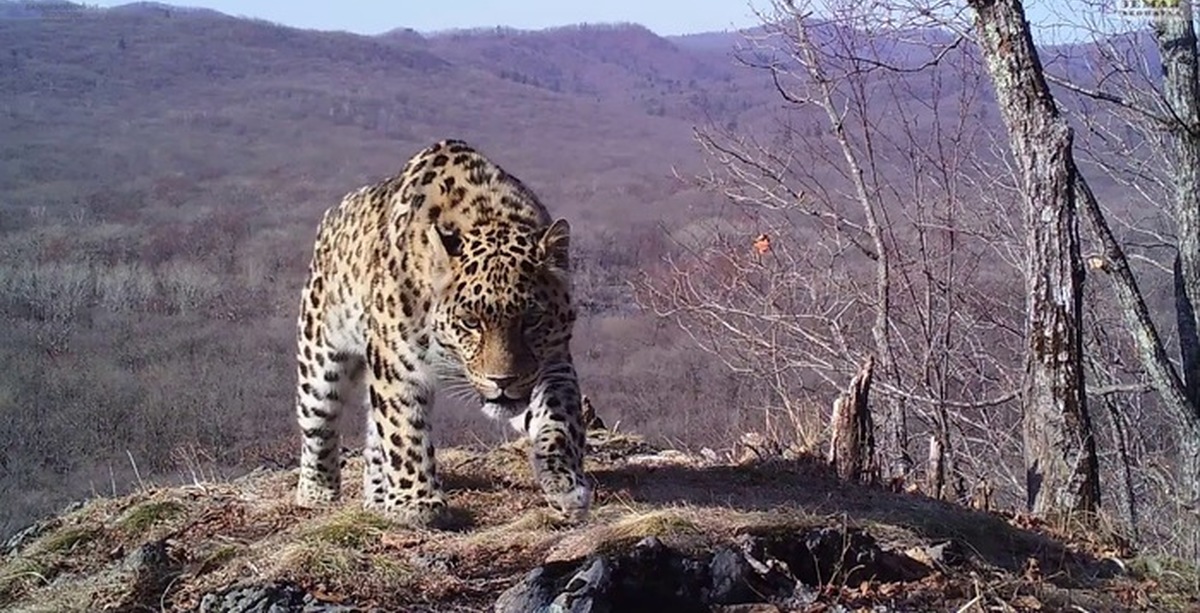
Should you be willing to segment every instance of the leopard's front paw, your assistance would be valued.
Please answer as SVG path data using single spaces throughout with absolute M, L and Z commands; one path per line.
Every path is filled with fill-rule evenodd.
M 584 485 L 579 485 L 567 492 L 560 494 L 548 494 L 547 499 L 553 509 L 561 513 L 566 520 L 577 523 L 585 521 L 589 514 L 593 499 L 593 492 L 591 487 Z
M 533 474 L 549 506 L 567 520 L 573 522 L 580 522 L 586 519 L 592 504 L 593 494 L 592 483 L 584 471 L 582 459 L 578 455 L 554 449 L 555 442 L 551 439 L 545 449 L 533 448 L 530 455 Z M 567 442 L 560 442 L 560 446 L 567 446 Z
M 390 500 L 384 506 L 383 513 L 390 519 L 406 527 L 422 529 L 440 529 L 448 527 L 451 523 L 452 518 L 447 505 L 443 497 L 439 496 L 433 498 L 404 501 Z
M 340 492 L 340 484 L 327 476 L 316 473 L 309 473 L 301 472 L 295 495 L 295 501 L 298 506 L 306 508 L 314 508 L 329 505 L 338 499 Z

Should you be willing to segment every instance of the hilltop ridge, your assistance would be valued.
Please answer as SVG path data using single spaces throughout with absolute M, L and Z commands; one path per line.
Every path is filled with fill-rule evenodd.
M 1110 542 L 1069 538 L 1024 520 L 838 481 L 821 462 L 808 456 L 727 458 L 655 448 L 637 437 L 594 430 L 589 437 L 589 472 L 600 484 L 593 517 L 579 526 L 559 525 L 548 515 L 528 472 L 522 443 L 513 443 L 486 450 L 446 449 L 439 453 L 452 508 L 461 521 L 455 530 L 440 532 L 405 529 L 360 508 L 355 489 L 361 458 L 348 459 L 345 500 L 325 510 L 300 509 L 292 503 L 295 469 L 262 469 L 230 482 L 201 482 L 174 488 L 147 488 L 129 496 L 88 500 L 19 534 L 9 541 L 0 572 L 0 605 L 7 610 L 181 610 L 226 611 L 271 610 L 532 611 L 556 602 L 572 612 L 658 606 L 686 612 L 758 604 L 756 611 L 827 611 L 1018 610 L 1182 610 L 1195 596 L 1160 568 L 1157 578 Z

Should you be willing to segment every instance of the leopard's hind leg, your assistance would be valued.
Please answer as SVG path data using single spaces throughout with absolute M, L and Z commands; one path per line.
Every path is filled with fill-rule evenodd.
M 331 327 L 328 319 L 312 311 L 301 316 L 297 358 L 298 379 L 297 383 L 296 414 L 302 437 L 302 445 L 296 502 L 303 506 L 319 505 L 338 499 L 341 490 L 340 443 L 338 421 L 348 400 L 360 396 L 363 376 L 364 358 L 357 352 L 347 350 L 346 333 L 340 328 L 349 322 L 341 321 Z M 312 299 L 310 289 L 305 292 L 305 305 L 320 306 L 320 301 Z

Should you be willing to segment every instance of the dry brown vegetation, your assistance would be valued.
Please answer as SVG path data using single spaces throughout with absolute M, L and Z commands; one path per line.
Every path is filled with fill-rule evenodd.
M 325 510 L 301 510 L 290 501 L 296 471 L 260 470 L 233 481 L 162 489 L 149 488 L 124 497 L 95 499 L 45 525 L 0 566 L 0 604 L 15 610 L 76 610 L 141 604 L 171 610 L 194 608 L 204 594 L 236 584 L 277 580 L 297 584 L 326 600 L 398 610 L 482 610 L 529 569 L 539 564 L 623 551 L 650 536 L 681 550 L 705 551 L 744 535 L 788 535 L 823 526 L 836 526 L 846 534 L 861 529 L 906 567 L 911 580 L 882 582 L 853 574 L 853 568 L 819 568 L 822 578 L 812 582 L 820 603 L 859 607 L 881 604 L 904 608 L 980 611 L 1008 605 L 1018 610 L 1057 610 L 1074 604 L 1089 610 L 1180 607 L 1189 590 L 1149 560 L 1133 560 L 1137 572 L 1116 578 L 1113 542 L 1068 540 L 1054 530 L 913 495 L 893 494 L 844 483 L 814 458 L 733 461 L 658 450 L 635 438 L 593 431 L 591 472 L 601 487 L 594 516 L 583 526 L 562 526 L 549 519 L 526 470 L 525 452 L 518 443 L 487 450 L 451 449 L 441 456 L 454 509 L 463 521 L 456 532 L 409 531 L 361 510 L 352 490 L 344 502 Z M 153 594 L 141 593 L 130 557 L 147 543 L 163 543 L 171 572 Z M 935 560 L 931 553 L 948 541 L 960 554 Z M 351 473 L 361 468 L 357 457 L 347 464 Z

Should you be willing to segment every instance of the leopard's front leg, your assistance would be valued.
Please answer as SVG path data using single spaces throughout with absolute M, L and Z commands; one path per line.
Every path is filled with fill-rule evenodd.
M 377 492 L 365 499 L 367 507 L 377 507 L 382 497 L 382 512 L 404 524 L 416 527 L 439 526 L 447 517 L 447 507 L 436 469 L 429 414 L 433 401 L 434 390 L 415 353 L 403 340 L 388 340 L 385 331 L 377 329 L 367 344 L 367 379 L 371 420 L 369 427 L 375 428 L 375 442 L 381 447 L 376 454 L 380 460 L 387 493 Z
M 531 441 L 530 456 L 534 477 L 550 506 L 572 521 L 585 520 L 592 502 L 592 486 L 583 470 L 586 440 L 581 418 L 581 398 L 575 370 L 568 361 L 547 368 L 533 390 L 528 411 L 521 417 L 523 429 Z

